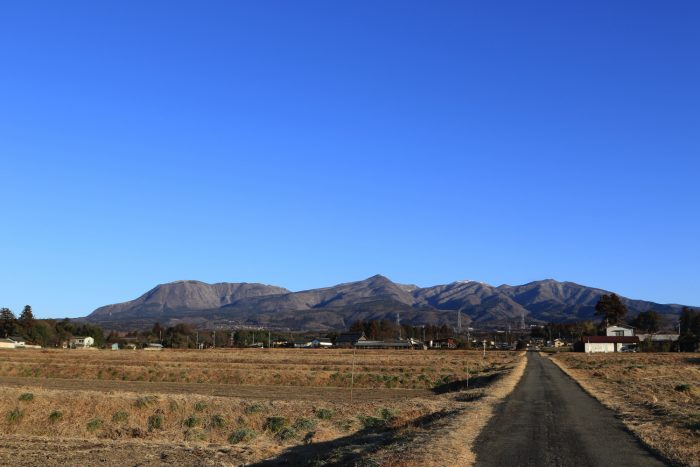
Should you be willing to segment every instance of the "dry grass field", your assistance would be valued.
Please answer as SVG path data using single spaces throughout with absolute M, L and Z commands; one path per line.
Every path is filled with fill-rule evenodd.
M 345 456 L 382 458 L 380 451 L 393 443 L 422 432 L 421 426 L 447 417 L 462 407 L 479 403 L 493 383 L 504 379 L 523 357 L 518 353 L 490 352 L 484 359 L 479 352 L 449 351 L 360 351 L 356 352 L 353 398 L 350 402 L 350 383 L 354 352 L 346 350 L 250 349 L 243 350 L 157 351 L 6 350 L 0 353 L 0 426 L 4 435 L 0 455 L 0 464 L 52 465 L 83 460 L 89 463 L 157 465 L 164 464 L 241 465 L 269 459 L 300 458 L 312 463 Z M 455 393 L 466 386 L 467 370 L 470 378 L 470 390 Z
M 551 359 L 572 377 L 588 392 L 620 415 L 626 426 L 645 443 L 671 461 L 679 465 L 700 466 L 700 358 L 695 354 L 682 354 L 666 353 L 606 354 L 560 353 Z

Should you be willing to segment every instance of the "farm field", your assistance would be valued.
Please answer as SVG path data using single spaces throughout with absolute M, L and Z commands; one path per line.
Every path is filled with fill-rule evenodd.
M 610 354 L 559 353 L 551 359 L 588 392 L 608 407 L 617 412 L 627 427 L 645 443 L 671 461 L 680 465 L 700 466 L 700 358 L 695 354 L 656 353 Z
M 0 352 L 0 405 L 3 445 L 0 449 L 0 464 L 54 465 L 83 459 L 86 463 L 155 465 L 168 464 L 236 465 L 292 456 L 316 462 L 327 457 L 376 455 L 387 446 L 407 437 L 421 437 L 424 423 L 444 423 L 450 415 L 481 403 L 490 388 L 512 372 L 522 359 L 522 354 L 509 352 L 488 352 L 485 359 L 480 352 L 454 351 L 357 351 L 355 358 L 354 386 L 350 402 L 350 384 L 354 352 L 347 350 L 268 349 L 161 351 L 8 350 Z M 467 373 L 471 384 L 466 388 Z

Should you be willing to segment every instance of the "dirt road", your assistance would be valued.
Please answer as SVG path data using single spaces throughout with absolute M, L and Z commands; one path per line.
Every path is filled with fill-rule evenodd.
M 626 429 L 613 413 L 583 391 L 578 385 L 547 359 L 534 352 L 528 352 L 528 361 L 524 376 L 512 394 L 497 409 L 495 414 L 476 442 L 477 466 L 570 466 L 575 465 L 598 466 L 661 466 L 666 465 L 651 454 Z
M 340 401 L 349 400 L 350 394 L 349 389 L 330 387 L 262 386 L 184 383 L 104 380 L 91 380 L 48 378 L 10 377 L 0 376 L 0 386 L 11 387 L 26 387 L 59 390 L 85 390 L 103 392 L 131 392 L 143 394 L 163 393 L 168 394 L 195 394 L 222 397 L 231 397 L 251 399 L 282 400 L 317 400 Z M 396 400 L 423 397 L 433 397 L 433 393 L 428 390 L 396 389 L 355 389 L 352 396 L 356 400 Z

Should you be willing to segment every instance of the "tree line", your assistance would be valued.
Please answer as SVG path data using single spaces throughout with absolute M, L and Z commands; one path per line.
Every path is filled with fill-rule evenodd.
M 18 318 L 8 307 L 0 308 L 0 336 L 7 338 L 12 337 L 19 337 L 29 343 L 39 345 L 43 347 L 60 347 L 72 337 L 79 336 L 92 336 L 95 340 L 95 345 L 101 346 L 105 343 L 104 333 L 101 327 L 88 323 L 72 321 L 67 318 L 62 320 L 50 319 L 36 319 L 30 305 L 26 305 Z

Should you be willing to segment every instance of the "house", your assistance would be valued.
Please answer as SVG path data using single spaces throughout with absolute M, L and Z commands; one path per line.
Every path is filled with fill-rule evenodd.
M 0 338 L 0 349 L 15 349 L 16 345 L 15 341 L 12 340 L 7 338 Z
M 312 347 L 315 348 L 330 348 L 334 345 L 333 344 L 330 338 L 317 338 L 312 341 Z
M 7 339 L 9 339 L 15 342 L 15 346 L 16 348 L 21 347 L 25 347 L 26 345 L 26 343 L 24 339 L 18 336 L 11 336 Z
M 457 345 L 454 338 L 443 338 L 439 339 L 436 339 L 428 341 L 428 347 L 434 349 L 436 348 L 441 349 L 445 348 L 450 349 L 456 349 Z
M 363 331 L 358 333 L 354 332 L 348 332 L 346 333 L 341 333 L 336 340 L 336 347 L 343 348 L 351 348 L 355 346 L 359 342 L 368 340 L 367 339 Z
M 158 343 L 148 343 L 144 348 L 144 350 L 153 351 L 159 351 L 163 350 L 163 345 Z
M 634 336 L 635 334 L 633 327 L 621 324 L 614 325 L 606 327 L 606 336 Z
M 72 337 L 69 341 L 69 348 L 73 349 L 84 348 L 91 348 L 94 344 L 94 338 L 88 336 L 86 337 Z
M 312 348 L 313 346 L 313 341 L 308 339 L 296 339 L 293 341 L 294 347 L 295 348 Z
M 589 353 L 604 353 L 633 351 L 639 345 L 639 338 L 636 336 L 614 336 L 584 336 L 582 339 L 584 352 Z

